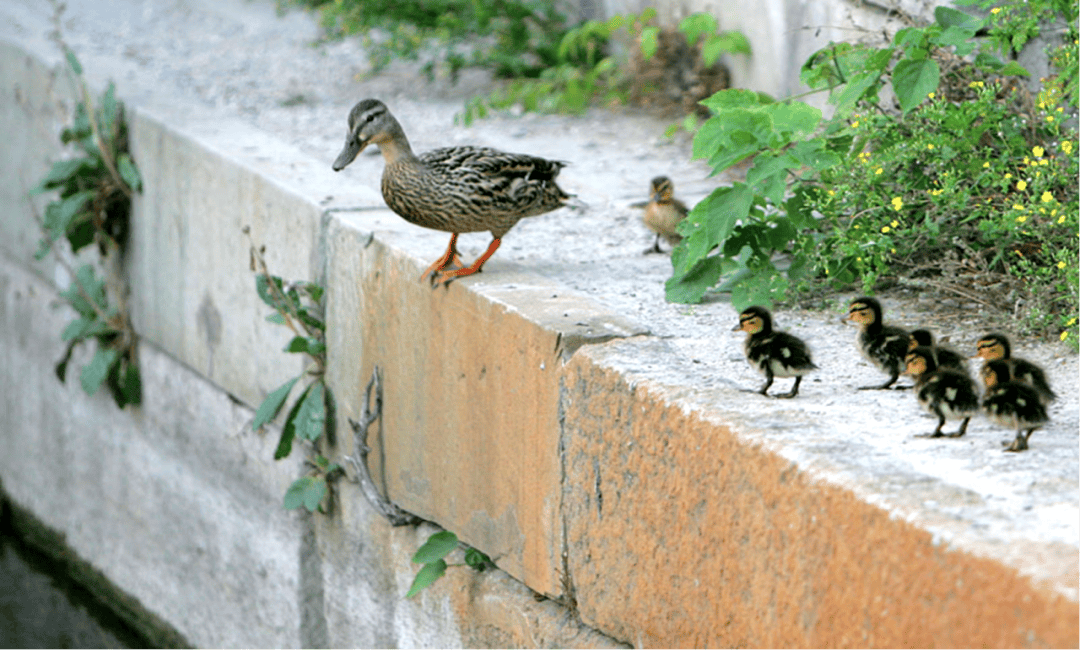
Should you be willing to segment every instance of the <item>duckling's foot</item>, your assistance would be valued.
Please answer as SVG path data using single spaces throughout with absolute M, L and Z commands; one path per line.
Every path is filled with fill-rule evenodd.
M 796 397 L 798 393 L 802 377 L 800 376 L 796 376 L 794 384 L 792 388 L 789 392 L 776 395 L 774 397 L 781 399 L 788 399 Z
M 654 254 L 654 253 L 658 254 L 663 252 L 659 243 L 660 237 L 658 234 L 652 247 L 644 250 L 643 253 L 645 255 Z
M 1009 452 L 1020 452 L 1029 449 L 1028 444 L 1028 436 L 1023 434 L 1022 432 L 1018 432 L 1016 438 L 1010 442 L 1003 442 L 1004 451 Z

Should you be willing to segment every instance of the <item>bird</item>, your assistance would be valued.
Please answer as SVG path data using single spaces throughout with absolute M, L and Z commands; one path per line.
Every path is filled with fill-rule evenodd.
M 990 419 L 999 425 L 1016 429 L 1016 436 L 1013 441 L 1004 443 L 1005 451 L 1016 452 L 1027 450 L 1031 434 L 1048 421 L 1046 407 L 1035 388 L 1023 382 L 1014 380 L 1011 376 L 1011 365 L 1006 359 L 990 360 L 984 365 L 982 373 L 987 390 L 982 403 L 983 410 Z
M 765 307 L 752 306 L 743 310 L 739 315 L 739 323 L 731 331 L 745 331 L 748 335 L 744 343 L 744 349 L 748 362 L 759 370 L 766 377 L 766 382 L 757 392 L 768 397 L 768 391 L 775 377 L 795 377 L 795 382 L 790 392 L 775 396 L 779 398 L 792 398 L 797 396 L 802 377 L 806 374 L 818 368 L 812 361 L 810 350 L 804 341 L 797 337 L 788 333 L 774 330 L 771 314 Z
M 979 339 L 976 345 L 977 351 L 976 356 L 985 359 L 981 372 L 985 380 L 988 363 L 995 360 L 1005 360 L 1010 366 L 1010 374 L 1014 381 L 1019 381 L 1027 384 L 1033 388 L 1039 396 L 1040 401 L 1045 405 L 1056 399 L 1056 394 L 1050 387 L 1042 368 L 1029 361 L 1011 356 L 1011 343 L 1006 335 L 999 333 L 989 333 Z
M 851 301 L 848 314 L 841 320 L 848 320 L 861 326 L 857 339 L 858 348 L 864 357 L 890 376 L 886 382 L 878 386 L 861 386 L 858 390 L 888 389 L 896 382 L 903 370 L 908 349 L 910 337 L 907 331 L 901 328 L 883 324 L 882 319 L 882 307 L 877 299 L 863 296 Z
M 666 176 L 657 176 L 650 181 L 650 200 L 645 206 L 643 221 L 646 226 L 656 234 L 656 238 L 652 247 L 646 250 L 645 254 L 662 252 L 659 243 L 662 236 L 669 245 L 674 246 L 680 242 L 682 238 L 677 230 L 677 226 L 686 216 L 689 210 L 685 204 L 674 197 L 674 186 L 671 180 Z
M 932 333 L 927 329 L 920 328 L 910 331 L 909 352 L 918 346 L 930 347 L 933 351 L 935 362 L 940 367 L 952 367 L 967 373 L 968 369 L 967 359 L 963 355 L 948 347 L 936 345 Z
M 344 170 L 368 144 L 377 144 L 385 162 L 381 183 L 382 196 L 390 209 L 412 224 L 452 233 L 445 253 L 421 275 L 421 280 L 430 275 L 434 285 L 479 272 L 484 264 L 500 246 L 502 237 L 522 218 L 542 214 L 563 206 L 571 197 L 557 185 L 555 179 L 567 163 L 523 154 L 507 153 L 489 147 L 463 146 L 441 148 L 415 155 L 400 124 L 383 102 L 377 99 L 364 99 L 350 110 L 345 145 L 331 167 L 336 171 Z M 493 239 L 485 252 L 469 266 L 462 265 L 456 246 L 459 233 L 490 231 Z
M 972 416 L 977 414 L 980 406 L 978 393 L 974 382 L 968 374 L 952 368 L 938 367 L 934 359 L 934 350 L 925 346 L 918 346 L 908 353 L 905 360 L 906 368 L 904 374 L 910 375 L 915 381 L 916 399 L 922 407 L 939 418 L 937 428 L 925 437 L 960 437 L 965 435 L 968 424 Z M 946 434 L 941 431 L 947 419 L 962 419 L 959 429 L 955 432 Z

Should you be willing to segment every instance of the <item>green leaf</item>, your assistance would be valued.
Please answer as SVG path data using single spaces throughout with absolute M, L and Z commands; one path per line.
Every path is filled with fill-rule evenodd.
M 108 375 L 113 365 L 119 357 L 119 351 L 111 348 L 103 348 L 99 347 L 91 361 L 83 367 L 80 378 L 84 391 L 91 396 L 95 394 Z
M 278 296 L 285 296 L 283 279 L 278 276 L 270 276 L 270 279 L 264 274 L 257 274 L 255 278 L 257 292 L 259 296 L 267 305 L 276 310 L 288 311 L 288 305 L 284 298 L 278 298 Z M 272 290 L 270 284 L 272 281 L 277 291 Z
M 141 376 L 137 364 L 127 360 L 122 360 L 121 364 L 118 364 L 119 375 L 117 379 L 114 397 L 120 409 L 128 404 L 137 405 L 141 403 Z
M 60 338 L 64 341 L 69 341 L 86 339 L 111 330 L 109 326 L 96 317 L 96 311 L 92 316 L 79 318 L 70 322 L 65 328 Z
M 640 38 L 640 50 L 645 61 L 650 60 L 655 54 L 658 48 L 658 38 L 659 28 L 654 26 L 648 26 L 643 28 Z
M 315 357 L 325 352 L 325 344 L 316 338 L 312 337 L 295 336 L 286 346 L 283 351 L 290 353 L 305 353 Z
M 940 69 L 936 61 L 932 59 L 916 60 L 905 59 L 897 63 L 892 74 L 892 83 L 902 110 L 905 114 L 923 102 L 929 94 L 937 89 L 940 77 Z
M 138 170 L 129 154 L 125 153 L 121 153 L 118 158 L 118 170 L 122 179 L 135 192 L 141 192 L 142 188 L 142 182 L 141 175 Z
M 324 433 L 326 420 L 325 391 L 324 385 L 320 380 L 311 384 L 301 400 L 301 405 L 294 418 L 289 418 L 296 430 L 296 435 L 311 442 L 316 440 Z
M 417 574 L 405 598 L 410 598 L 435 582 L 445 574 L 447 567 L 445 560 L 439 559 L 437 561 L 424 565 Z
M 93 305 L 84 297 L 84 293 L 101 308 L 105 310 L 106 304 L 104 281 L 98 279 L 92 265 L 87 264 L 76 270 L 76 276 L 69 288 L 59 295 L 64 298 L 84 317 L 96 318 L 96 311 Z
M 291 452 L 293 442 L 296 436 L 296 432 L 295 423 L 297 414 L 305 396 L 310 389 L 310 384 L 308 387 L 294 403 L 287 415 L 282 430 L 278 445 L 275 450 L 274 459 L 279 460 L 288 456 Z
M 467 565 L 478 571 L 482 571 L 494 565 L 489 556 L 474 548 L 471 547 L 466 550 L 464 558 Z
M 934 11 L 936 21 L 941 27 L 946 28 L 955 27 L 970 31 L 973 34 L 984 25 L 985 21 L 970 15 L 962 11 L 945 6 L 937 6 Z
M 266 321 L 276 324 L 285 324 L 286 321 L 284 316 L 279 312 L 274 312 L 266 317 Z
M 267 396 L 257 410 L 252 427 L 256 431 L 276 417 L 285 401 L 289 393 L 300 377 L 297 376 L 282 385 Z
M 292 510 L 303 506 L 310 512 L 314 512 L 318 509 L 321 502 L 327 493 L 328 488 L 325 478 L 319 477 L 305 476 L 293 482 L 288 489 L 283 500 L 284 509 Z
M 685 304 L 692 304 L 700 302 L 706 292 L 717 283 L 722 274 L 723 268 L 723 259 L 718 256 L 709 256 L 692 266 L 688 272 L 678 275 L 674 275 L 665 282 L 665 298 L 670 302 Z
M 1010 61 L 1003 66 L 1003 68 L 998 72 L 1003 75 L 1018 76 L 1030 77 L 1030 72 L 1016 61 Z
M 78 158 L 58 161 L 54 162 L 44 178 L 30 191 L 30 195 L 36 195 L 63 185 L 76 176 L 86 167 L 93 167 L 93 162 L 90 158 Z
M 442 559 L 456 548 L 458 544 L 458 538 L 453 532 L 447 531 L 441 531 L 431 535 L 428 539 L 416 552 L 411 561 L 414 563 L 431 563 Z
M 82 67 L 73 51 L 65 47 L 65 54 L 68 63 L 73 72 L 77 75 L 82 75 L 83 71 Z
M 692 47 L 697 42 L 702 35 L 711 35 L 716 33 L 719 27 L 716 17 L 709 13 L 700 12 L 689 15 L 679 23 L 678 29 L 685 34 L 688 42 Z

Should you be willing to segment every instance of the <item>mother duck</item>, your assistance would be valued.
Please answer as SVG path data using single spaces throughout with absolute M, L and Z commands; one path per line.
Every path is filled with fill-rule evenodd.
M 522 154 L 508 153 L 486 147 L 466 146 L 439 148 L 417 156 L 413 152 L 400 124 L 383 103 L 376 99 L 365 99 L 354 105 L 348 117 L 348 131 L 344 147 L 333 164 L 334 171 L 344 170 L 368 144 L 377 143 L 385 161 L 381 184 L 382 195 L 390 209 L 413 224 L 452 233 L 446 252 L 425 271 L 420 280 L 430 275 L 434 284 L 477 273 L 500 246 L 502 237 L 522 218 L 542 214 L 563 206 L 569 197 L 554 181 L 565 163 Z M 493 238 L 485 253 L 465 268 L 459 258 L 456 243 L 459 233 L 490 231 Z

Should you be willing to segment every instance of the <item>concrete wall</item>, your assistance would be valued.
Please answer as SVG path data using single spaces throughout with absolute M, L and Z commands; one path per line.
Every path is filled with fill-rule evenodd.
M 372 191 L 329 184 L 319 162 L 242 123 L 146 96 L 128 97 L 133 151 L 147 188 L 137 201 L 127 272 L 140 347 L 145 404 L 120 412 L 104 393 L 88 398 L 73 380 L 61 386 L 52 374 L 67 313 L 56 293 L 67 281 L 57 260 L 32 261 L 37 237 L 25 191 L 56 156 L 55 128 L 71 108 L 56 73 L 35 49 L 0 44 L 0 119 L 5 126 L 0 227 L 1 478 L 8 496 L 65 536 L 69 547 L 194 644 L 202 646 L 715 646 L 1076 646 L 1078 635 L 1075 546 L 1032 542 L 1043 576 L 1035 580 L 1022 562 L 938 543 L 927 527 L 890 514 L 875 495 L 821 478 L 811 468 L 830 453 L 796 463 L 762 440 L 723 402 L 694 391 L 693 383 L 653 380 L 641 371 L 669 353 L 665 339 L 550 280 L 503 263 L 496 278 L 432 291 L 416 281 L 431 249 L 445 245 L 445 235 L 413 228 L 388 211 Z M 284 490 L 302 471 L 300 456 L 272 462 L 277 431 L 258 436 L 249 429 L 253 410 L 268 392 L 301 369 L 295 357 L 279 353 L 287 332 L 264 321 L 266 310 L 255 296 L 244 226 L 263 244 L 272 272 L 328 286 L 328 380 L 337 398 L 340 422 L 359 417 L 365 384 L 375 365 L 384 373 L 384 413 L 371 435 L 375 474 L 400 506 L 443 526 L 495 558 L 501 570 L 479 574 L 459 568 L 414 600 L 402 599 L 416 569 L 408 559 L 435 527 L 392 528 L 368 506 L 355 484 L 339 481 L 330 514 L 310 516 L 280 509 Z M 352 435 L 342 426 L 333 453 L 354 454 Z M 774 426 L 800 426 L 780 414 Z

